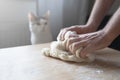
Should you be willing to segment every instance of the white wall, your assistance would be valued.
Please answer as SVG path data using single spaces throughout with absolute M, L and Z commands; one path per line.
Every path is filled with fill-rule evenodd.
M 30 36 L 29 32 L 28 23 L 27 15 L 29 11 L 35 12 L 36 10 L 35 0 L 0 0 L 0 48 L 11 47 L 25 45 L 29 45 L 30 43 Z
M 63 19 L 64 27 L 68 27 L 73 25 L 84 24 L 85 22 L 88 11 L 88 0 L 64 0 L 63 7 Z
M 87 0 L 39 0 L 39 4 L 38 9 L 39 7 L 38 11 L 38 15 L 41 16 L 48 10 L 50 10 L 51 15 L 50 16 L 50 25 L 51 29 L 54 39 L 55 40 L 61 28 L 72 26 L 72 25 L 85 24 L 87 16 L 88 16 L 90 10 L 89 10 L 91 6 L 89 5 L 92 4 L 91 1 Z M 110 14 L 114 13 L 114 12 L 120 4 L 120 0 L 116 0 L 116 1 L 112 7 L 112 9 L 110 10 L 108 14 Z
M 34 12 L 35 14 L 36 10 L 36 6 L 35 1 L 37 0 L 0 0 L 0 48 L 11 47 L 25 45 L 29 45 L 30 43 L 30 35 L 28 25 L 27 13 L 30 11 Z M 54 39 L 55 40 L 61 28 L 62 28 L 68 25 L 70 26 L 71 25 L 78 24 L 79 22 L 79 11 L 81 10 L 80 5 L 83 2 L 80 2 L 85 0 L 38 0 L 39 3 L 37 8 L 39 8 L 37 12 L 37 14 L 41 16 L 48 10 L 50 10 L 50 25 Z
M 55 40 L 61 28 L 67 27 L 72 25 L 76 25 L 82 23 L 84 23 L 86 17 L 85 15 L 87 14 L 80 14 L 81 12 L 83 13 L 83 11 L 87 11 L 86 10 L 85 6 L 86 7 L 87 0 L 39 0 L 39 13 L 38 11 L 39 16 L 41 16 L 48 10 L 50 10 L 50 25 L 54 40 Z M 83 8 L 85 9 L 82 9 Z
M 30 34 L 28 26 L 27 12 L 31 11 L 35 13 L 36 13 L 36 5 L 35 1 L 37 0 L 0 0 L 0 48 L 11 47 L 25 45 L 29 45 L 30 43 Z M 51 29 L 54 39 L 55 40 L 58 34 L 60 29 L 69 26 L 79 24 L 84 24 L 85 22 L 85 21 L 89 7 L 88 4 L 88 0 L 38 0 L 39 5 L 38 6 L 37 8 L 39 8 L 37 12 L 37 14 L 41 16 L 48 10 L 50 10 L 50 25 Z M 110 10 L 109 13 L 110 14 L 112 14 L 120 4 L 120 0 L 116 0 L 116 2 L 112 8 L 111 12 Z
M 39 0 L 39 7 L 38 11 L 39 9 L 39 14 L 40 16 L 44 15 L 44 13 L 48 10 L 50 10 L 50 26 L 54 40 L 55 40 L 57 35 L 59 32 L 59 31 L 63 26 L 63 1 L 65 0 Z

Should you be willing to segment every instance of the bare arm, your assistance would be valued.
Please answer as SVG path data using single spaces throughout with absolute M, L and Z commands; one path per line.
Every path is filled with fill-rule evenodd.
M 105 28 L 96 32 L 89 33 L 87 34 L 79 35 L 79 37 L 72 39 L 72 37 L 70 41 L 70 39 L 68 40 L 71 46 L 70 45 L 69 50 L 73 53 L 77 52 L 75 50 L 75 49 L 80 47 L 78 46 L 81 45 L 85 48 L 82 49 L 80 54 L 82 58 L 83 56 L 83 58 L 87 55 L 85 54 L 91 53 L 97 50 L 102 49 L 110 45 L 115 38 L 119 35 L 120 35 L 120 6 L 119 8 L 112 17 L 108 23 L 105 27 Z M 77 42 L 75 41 L 78 40 Z M 73 43 L 70 43 L 71 42 Z
M 115 13 L 111 19 L 105 27 L 104 30 L 106 34 L 107 34 L 109 39 L 114 40 L 119 34 L 120 36 L 120 6 L 119 8 Z
M 93 25 L 89 27 L 91 28 L 88 28 L 91 30 L 92 28 L 94 32 L 95 31 L 101 22 L 105 15 L 108 11 L 111 6 L 115 0 L 96 0 L 96 1 L 93 8 L 89 19 L 87 23 L 87 25 Z
M 74 31 L 78 33 L 79 34 L 83 34 L 92 32 L 96 31 L 97 28 L 101 22 L 107 12 L 115 0 L 96 0 L 95 4 L 93 8 L 89 19 L 87 23 L 88 24 L 83 25 L 79 25 L 75 26 L 77 25 L 74 26 L 65 28 L 61 30 L 57 38 L 57 39 L 62 40 L 64 40 L 64 36 L 67 31 Z

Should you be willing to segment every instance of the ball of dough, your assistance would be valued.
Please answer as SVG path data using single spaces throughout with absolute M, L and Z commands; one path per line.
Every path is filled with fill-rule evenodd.
M 80 48 L 76 50 L 75 55 L 70 53 L 71 52 L 67 52 L 65 45 L 67 40 L 68 39 L 70 34 L 76 34 L 76 32 L 68 31 L 65 35 L 65 40 L 64 41 L 60 41 L 60 40 L 52 42 L 50 46 L 50 48 L 46 48 L 42 49 L 41 53 L 42 52 L 45 56 L 50 56 L 56 58 L 58 58 L 62 60 L 67 61 L 82 62 L 91 62 L 95 60 L 95 56 L 91 54 L 87 54 L 87 58 L 85 58 L 85 59 L 80 57 L 80 55 L 79 55 L 82 49 L 82 47 L 80 47 Z

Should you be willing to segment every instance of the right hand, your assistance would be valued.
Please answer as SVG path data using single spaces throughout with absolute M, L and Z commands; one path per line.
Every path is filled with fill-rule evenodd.
M 61 30 L 57 37 L 57 40 L 59 40 L 63 41 L 64 39 L 64 37 L 67 31 L 74 31 L 78 34 L 83 34 L 95 31 L 96 30 L 92 28 L 91 29 L 92 25 L 76 25 L 74 26 L 73 26 L 61 29 Z M 75 37 L 75 35 L 71 35 L 68 37 Z
M 70 51 L 72 54 L 76 54 L 76 50 L 78 50 L 81 46 L 82 48 L 80 54 L 79 52 L 80 56 L 80 57 L 85 58 L 87 54 L 92 53 L 97 50 L 103 49 L 104 48 L 110 45 L 115 38 L 110 35 L 110 33 L 106 32 L 107 31 L 103 29 L 95 32 L 93 32 L 89 33 L 80 35 L 77 36 L 79 37 L 74 37 L 67 39 L 66 44 L 66 49 Z

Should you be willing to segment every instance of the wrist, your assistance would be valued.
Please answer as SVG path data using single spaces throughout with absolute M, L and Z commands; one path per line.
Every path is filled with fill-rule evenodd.
M 116 35 L 112 32 L 108 31 L 105 29 L 102 30 L 104 33 L 106 41 L 111 42 L 118 36 Z
M 96 24 L 92 23 L 88 23 L 85 25 L 85 29 L 87 29 L 87 32 L 94 32 L 98 29 L 97 28 Z
M 99 25 L 98 23 L 93 20 L 90 21 L 89 19 L 88 22 L 85 24 L 90 27 L 88 28 L 92 30 L 92 31 L 96 31 Z

